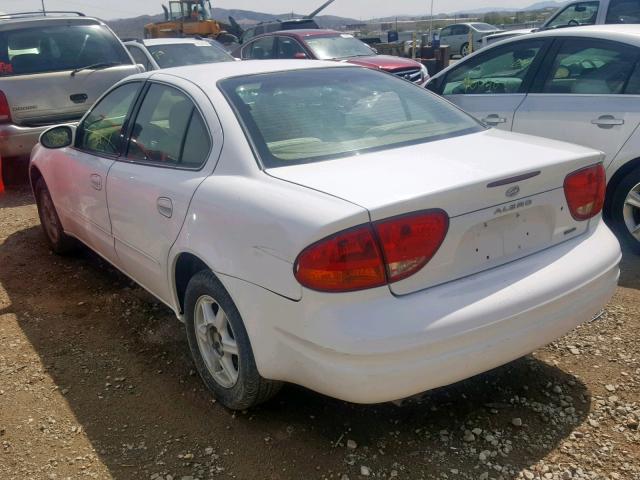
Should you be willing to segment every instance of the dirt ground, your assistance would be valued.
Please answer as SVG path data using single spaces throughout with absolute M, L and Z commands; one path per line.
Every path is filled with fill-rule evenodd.
M 30 192 L 25 188 L 9 190 L 0 200 L 0 479 L 142 479 L 183 480 L 227 478 L 248 479 L 357 479 L 372 478 L 437 479 L 640 479 L 640 258 L 625 253 L 620 288 L 600 317 L 525 359 L 452 386 L 442 388 L 406 403 L 359 406 L 331 399 L 298 387 L 288 386 L 271 402 L 252 411 L 233 414 L 214 402 L 199 380 L 188 355 L 183 327 L 167 309 L 88 250 L 71 257 L 55 257 L 45 246 Z

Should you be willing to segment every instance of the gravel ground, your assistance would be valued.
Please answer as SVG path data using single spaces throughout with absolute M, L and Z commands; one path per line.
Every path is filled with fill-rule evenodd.
M 183 328 L 166 308 L 87 250 L 67 259 L 51 255 L 44 243 L 29 190 L 15 188 L 0 198 L 0 479 L 113 479 L 202 480 L 228 477 L 242 479 L 361 479 L 368 478 L 443 479 L 640 479 L 640 319 L 640 258 L 625 253 L 620 288 L 600 317 L 534 354 L 488 373 L 399 404 L 359 406 L 330 399 L 298 387 L 287 386 L 273 401 L 255 410 L 233 414 L 216 404 L 201 385 L 188 355 Z

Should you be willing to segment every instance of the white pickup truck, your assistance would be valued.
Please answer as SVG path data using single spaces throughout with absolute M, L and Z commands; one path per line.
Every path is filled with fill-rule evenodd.
M 487 36 L 482 39 L 483 47 L 514 36 L 522 35 L 541 30 L 600 24 L 631 24 L 640 23 L 640 0 L 583 0 L 571 2 L 559 9 L 538 28 L 509 30 Z

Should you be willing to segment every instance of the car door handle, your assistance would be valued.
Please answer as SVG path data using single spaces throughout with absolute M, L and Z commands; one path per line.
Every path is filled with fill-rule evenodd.
M 614 126 L 620 125 L 624 125 L 624 120 L 616 118 L 612 115 L 603 115 L 593 120 L 592 119 L 591 123 L 598 126 L 602 128 L 610 128 Z
M 102 190 L 102 179 L 100 175 L 96 174 L 91 174 L 90 177 L 90 181 L 93 188 L 99 191 Z
M 163 216 L 167 218 L 172 218 L 173 207 L 172 200 L 166 197 L 159 197 L 157 201 L 157 208 L 159 213 Z
M 507 119 L 499 116 L 498 114 L 491 114 L 481 120 L 484 123 L 491 125 L 505 124 L 507 121 Z

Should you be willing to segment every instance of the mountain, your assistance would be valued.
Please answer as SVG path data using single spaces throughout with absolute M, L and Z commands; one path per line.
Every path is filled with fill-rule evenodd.
M 491 12 L 504 12 L 527 11 L 532 11 L 548 9 L 556 9 L 562 6 L 567 2 L 564 1 L 541 1 L 523 8 L 488 7 L 484 7 L 476 9 L 458 11 L 453 14 L 483 14 Z
M 298 18 L 304 15 L 290 13 L 279 15 L 270 14 L 246 10 L 214 8 L 213 15 L 215 19 L 223 22 L 228 23 L 228 17 L 233 16 L 236 21 L 243 26 L 247 26 L 266 21 L 279 19 Z M 145 24 L 164 20 L 164 15 L 162 13 L 155 15 L 147 15 L 131 18 L 127 18 L 111 20 L 106 21 L 116 34 L 122 38 L 139 38 L 143 36 L 143 28 Z M 320 15 L 314 18 L 322 28 L 337 28 L 348 24 L 359 23 L 359 21 L 355 19 L 330 15 Z

